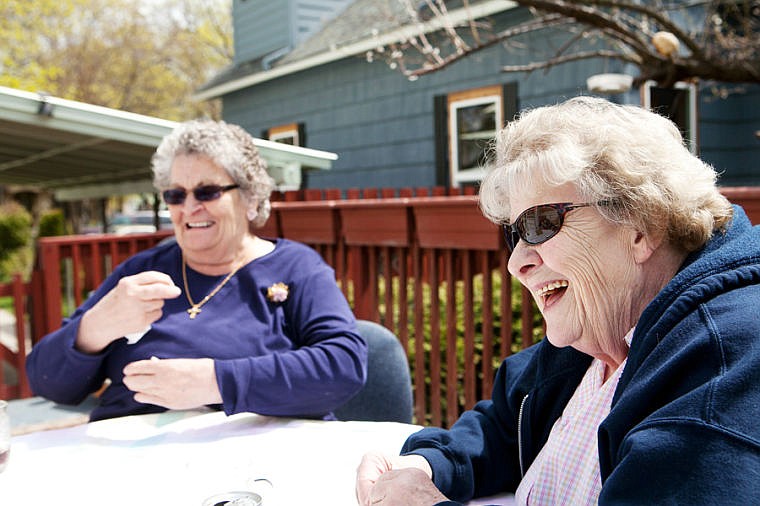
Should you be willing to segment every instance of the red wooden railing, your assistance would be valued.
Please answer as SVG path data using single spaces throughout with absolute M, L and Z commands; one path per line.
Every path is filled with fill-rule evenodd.
M 501 359 L 541 337 L 541 326 L 528 293 L 513 283 L 506 269 L 506 257 L 499 229 L 482 217 L 475 195 L 436 196 L 411 196 L 425 192 L 401 191 L 347 192 L 346 199 L 341 201 L 339 192 L 318 190 L 285 195 L 273 204 L 273 213 L 266 226 L 256 232 L 263 237 L 287 237 L 311 245 L 334 267 L 337 280 L 358 317 L 376 321 L 395 331 L 408 353 L 413 371 L 416 422 L 446 427 L 479 399 L 490 396 L 494 371 Z M 38 241 L 38 260 L 32 282 L 22 283 L 18 277 L 11 285 L 0 285 L 0 295 L 12 295 L 16 301 L 17 335 L 30 335 L 32 343 L 59 326 L 61 319 L 98 286 L 113 267 L 136 252 L 154 245 L 172 232 L 127 236 L 97 235 L 44 238 Z M 744 206 L 754 223 L 760 223 L 760 188 L 726 188 L 725 195 Z M 2 358 L 20 370 L 26 348 L 22 343 L 16 352 L 2 348 Z M 16 386 L 3 386 L 0 395 L 8 397 L 29 395 L 22 373 Z
M 166 230 L 155 233 L 127 235 L 102 234 L 67 236 L 43 238 L 38 241 L 37 264 L 35 271 L 42 279 L 42 327 L 33 329 L 33 342 L 60 326 L 64 308 L 67 314 L 82 303 L 88 293 L 98 287 L 115 266 L 140 251 L 152 247 L 166 237 L 173 235 L 173 231 Z
M 10 297 L 13 302 L 13 339 L 7 339 L 0 341 L 0 398 L 12 398 L 27 397 L 31 395 L 24 368 L 25 357 L 31 344 L 31 326 L 41 324 L 41 304 L 35 305 L 30 304 L 31 300 L 41 300 L 42 288 L 40 275 L 34 275 L 29 283 L 23 283 L 21 275 L 15 274 L 11 283 L 0 284 L 0 297 Z M 5 364 L 10 365 L 18 377 L 13 381 L 6 377 Z M 15 343 L 15 348 L 11 345 Z

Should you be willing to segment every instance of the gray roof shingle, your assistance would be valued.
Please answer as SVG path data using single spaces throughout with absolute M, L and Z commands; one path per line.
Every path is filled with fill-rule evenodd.
M 397 29 L 410 23 L 411 18 L 402 2 L 398 0 L 356 0 L 343 11 L 329 21 L 317 32 L 282 57 L 270 63 L 270 68 L 291 64 L 324 53 L 328 53 L 337 49 L 370 39 Z M 198 93 L 247 76 L 266 70 L 263 66 L 263 58 L 258 58 L 253 60 L 233 65 L 225 69 L 200 88 Z M 425 13 L 427 2 L 423 0 L 412 0 L 412 4 L 418 9 L 422 17 L 426 19 Z M 450 11 L 462 7 L 464 0 L 450 0 L 445 3 Z M 471 7 L 485 0 L 469 0 Z

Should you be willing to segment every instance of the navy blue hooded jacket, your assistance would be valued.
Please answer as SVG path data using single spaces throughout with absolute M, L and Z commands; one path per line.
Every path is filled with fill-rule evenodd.
M 611 411 L 598 429 L 599 455 L 602 489 L 598 504 L 742 504 L 760 504 L 760 226 L 752 227 L 743 210 L 735 205 L 733 221 L 726 233 L 716 233 L 704 248 L 690 255 L 676 275 L 646 308 L 636 325 L 628 358 L 613 399 Z M 555 348 L 546 339 L 528 349 L 504 360 L 497 374 L 491 400 L 481 401 L 447 430 L 427 428 L 409 437 L 401 452 L 423 455 L 432 466 L 434 483 L 448 497 L 457 501 L 515 491 L 521 479 L 548 438 L 549 433 L 593 359 L 571 348 Z

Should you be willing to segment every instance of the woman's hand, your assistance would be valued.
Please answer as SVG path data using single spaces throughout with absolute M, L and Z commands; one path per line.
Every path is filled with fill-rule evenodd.
M 211 404 L 220 404 L 222 400 L 216 379 L 214 362 L 211 358 L 189 359 L 184 358 L 174 359 L 159 359 L 154 357 L 149 360 L 143 360 L 132 362 L 125 367 L 123 381 L 126 387 L 135 392 L 134 399 L 138 402 L 157 405 L 170 409 L 192 409 Z
M 165 299 L 175 298 L 181 294 L 180 288 L 176 286 L 167 274 L 155 271 L 148 271 L 122 278 L 115 287 L 83 315 L 75 345 L 77 349 L 86 353 L 98 353 L 115 340 L 127 334 L 143 331 L 162 316 L 162 310 Z
M 415 468 L 405 468 L 407 469 L 392 470 L 385 473 L 380 477 L 370 491 L 370 496 L 367 505 L 379 506 L 432 506 L 447 499 L 436 487 L 430 478 L 422 470 Z
M 432 481 L 432 470 L 426 459 L 420 455 L 390 456 L 376 452 L 365 454 L 357 470 L 356 489 L 357 500 L 361 506 L 369 506 L 375 504 L 393 505 L 397 504 L 401 505 L 432 504 L 446 499 L 437 489 Z M 438 497 L 431 502 L 417 502 L 417 498 L 423 501 Z

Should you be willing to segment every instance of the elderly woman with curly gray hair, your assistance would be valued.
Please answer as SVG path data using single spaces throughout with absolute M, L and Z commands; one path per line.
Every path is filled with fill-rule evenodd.
M 89 299 L 62 323 L 61 328 L 44 337 L 33 349 L 26 363 L 33 392 L 60 403 L 77 403 L 106 384 L 90 419 L 212 406 L 231 414 L 240 412 L 331 419 L 332 411 L 349 399 L 364 385 L 368 347 L 357 331 L 354 316 L 335 280 L 334 272 L 314 250 L 293 241 L 259 237 L 253 232 L 268 220 L 273 182 L 251 136 L 237 125 L 201 120 L 182 123 L 161 141 L 153 158 L 154 182 L 169 209 L 176 240 L 139 253 L 120 264 Z
M 547 326 L 545 340 L 504 360 L 498 372 L 491 397 L 463 414 L 449 430 L 426 428 L 408 438 L 399 456 L 366 454 L 357 472 L 357 495 L 362 505 L 404 504 L 409 506 L 447 504 L 500 494 L 514 494 L 517 504 L 760 504 L 760 317 L 760 226 L 753 227 L 741 207 L 731 205 L 718 191 L 715 170 L 691 154 L 674 124 L 660 115 L 635 106 L 617 105 L 602 99 L 583 97 L 528 111 L 503 129 L 497 139 L 496 162 L 482 183 L 479 202 L 486 217 L 503 227 L 509 255 L 508 270 L 531 292 Z

